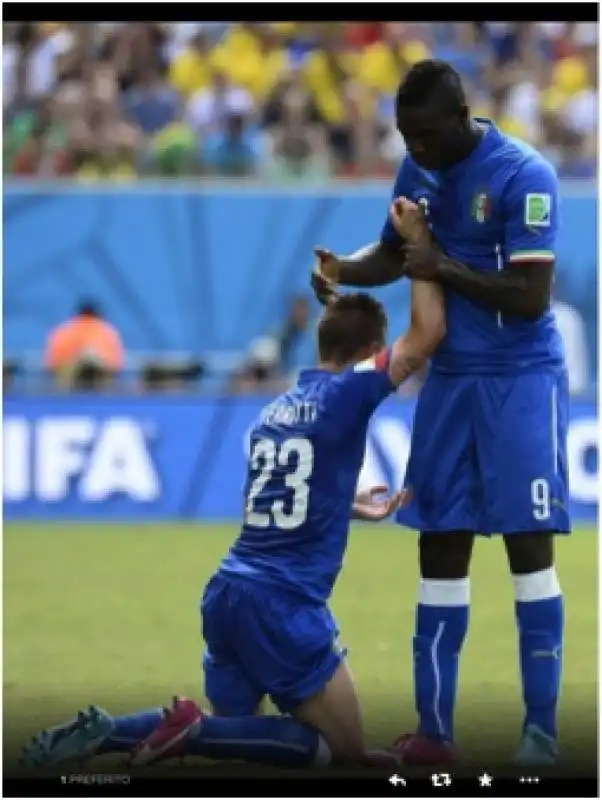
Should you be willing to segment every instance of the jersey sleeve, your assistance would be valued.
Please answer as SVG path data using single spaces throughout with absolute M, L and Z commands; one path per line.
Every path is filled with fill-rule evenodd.
M 505 198 L 505 228 L 504 232 L 506 259 L 509 263 L 532 262 L 550 263 L 554 261 L 557 235 L 559 226 L 559 212 L 558 179 L 552 166 L 543 161 L 533 161 L 526 164 L 512 181 Z
M 369 418 L 378 405 L 396 389 L 389 376 L 389 365 L 392 352 L 388 349 L 384 349 L 377 355 L 365 361 L 359 363 L 341 375 L 340 389 L 343 414 L 353 419 L 359 417 Z
M 392 199 L 402 196 L 409 197 L 412 189 L 412 178 L 413 168 L 410 159 L 406 156 L 400 165 L 397 174 L 392 195 Z M 387 217 L 381 232 L 380 240 L 388 244 L 397 245 L 401 245 L 401 240 L 392 223 L 389 217 L 387 206 Z

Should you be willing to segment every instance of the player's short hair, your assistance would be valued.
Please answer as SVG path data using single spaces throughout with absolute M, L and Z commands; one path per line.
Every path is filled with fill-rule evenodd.
M 434 100 L 442 112 L 456 113 L 466 106 L 466 97 L 459 73 L 450 64 L 439 60 L 429 59 L 418 62 L 412 66 L 398 88 L 396 99 L 396 111 L 398 116 L 400 109 L 421 107 Z
M 350 293 L 338 296 L 329 301 L 318 325 L 318 347 L 321 360 L 343 365 L 361 358 L 364 351 L 376 344 L 384 346 L 387 330 L 387 319 L 385 310 L 381 303 L 367 293 Z

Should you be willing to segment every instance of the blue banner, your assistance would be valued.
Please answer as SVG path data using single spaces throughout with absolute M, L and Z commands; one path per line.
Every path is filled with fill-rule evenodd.
M 131 398 L 81 397 L 4 398 L 4 519 L 130 521 L 135 522 L 184 519 L 204 521 L 239 519 L 242 508 L 242 490 L 245 468 L 247 433 L 266 399 L 232 397 L 216 400 L 183 396 L 174 397 L 154 396 Z M 394 487 L 402 485 L 409 448 L 414 401 L 393 399 L 384 404 L 373 417 L 360 483 L 373 485 L 384 480 Z M 571 484 L 571 513 L 576 521 L 594 521 L 597 515 L 598 491 L 598 425 L 595 404 L 577 402 L 572 405 L 568 449 Z
M 201 355 L 245 352 L 252 338 L 281 329 L 292 295 L 307 292 L 314 245 L 322 245 L 336 252 L 350 252 L 377 239 L 387 214 L 392 184 L 387 181 L 375 184 L 340 183 L 314 188 L 289 187 L 273 188 L 252 185 L 198 186 L 180 182 L 146 183 L 123 187 L 6 182 L 3 190 L 4 352 L 20 361 L 24 352 L 39 353 L 44 349 L 49 330 L 71 316 L 82 298 L 93 298 L 122 335 L 128 353 L 182 352 Z M 557 243 L 555 298 L 570 306 L 568 320 L 583 368 L 593 379 L 597 372 L 597 282 L 597 191 L 594 184 L 561 184 L 562 224 Z M 388 310 L 395 331 L 409 316 L 409 282 L 401 280 L 376 292 Z M 307 336 L 294 355 L 295 367 L 314 362 L 314 338 Z

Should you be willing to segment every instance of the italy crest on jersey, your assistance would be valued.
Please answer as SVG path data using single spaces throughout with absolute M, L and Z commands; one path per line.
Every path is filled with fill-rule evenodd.
M 491 198 L 485 193 L 482 192 L 475 195 L 472 202 L 471 214 L 478 223 L 484 223 L 491 218 L 492 207 Z

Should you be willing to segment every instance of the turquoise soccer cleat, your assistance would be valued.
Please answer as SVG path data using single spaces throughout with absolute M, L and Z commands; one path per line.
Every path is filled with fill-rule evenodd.
M 516 759 L 516 763 L 525 766 L 549 766 L 557 763 L 559 755 L 557 741 L 542 731 L 538 726 L 532 725 L 528 725 L 525 730 Z
M 105 710 L 91 705 L 86 711 L 79 711 L 75 719 L 51 729 L 41 731 L 23 750 L 20 766 L 24 768 L 47 767 L 71 761 L 82 762 L 93 756 L 104 739 L 113 732 L 114 724 L 113 719 Z

